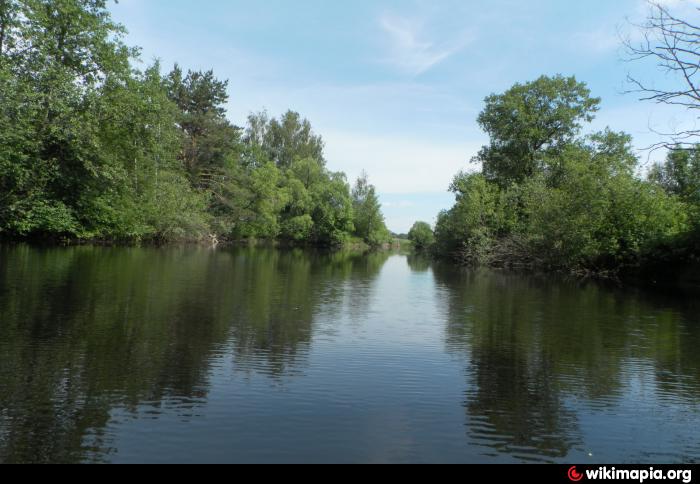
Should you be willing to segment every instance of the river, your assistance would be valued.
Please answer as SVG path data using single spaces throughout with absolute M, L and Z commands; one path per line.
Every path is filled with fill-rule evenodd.
M 618 288 L 563 278 L 455 268 L 416 256 L 385 252 L 366 255 L 295 250 L 175 248 L 34 248 L 22 245 L 0 247 L 0 462 L 387 462 L 509 463 L 514 462 L 603 463 L 686 463 L 700 460 L 700 302 L 691 296 Z

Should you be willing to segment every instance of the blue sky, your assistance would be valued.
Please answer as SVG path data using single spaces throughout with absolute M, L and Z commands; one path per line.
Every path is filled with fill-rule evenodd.
M 324 137 L 330 169 L 346 172 L 352 181 L 364 168 L 380 193 L 389 229 L 405 233 L 416 219 L 432 222 L 439 211 L 450 207 L 454 198 L 446 190 L 458 170 L 478 168 L 468 162 L 487 140 L 475 121 L 487 95 L 545 74 L 568 74 L 588 83 L 594 94 L 604 99 L 593 129 L 611 128 L 632 133 L 639 149 L 659 140 L 649 127 L 664 131 L 687 122 L 687 113 L 638 102 L 634 95 L 625 94 L 627 73 L 658 83 L 666 82 L 653 65 L 626 63 L 620 44 L 621 36 L 636 35 L 630 24 L 642 20 L 646 12 L 645 0 L 385 0 L 260 0 L 256 1 L 220 0 L 122 0 L 111 8 L 115 19 L 128 27 L 128 44 L 141 46 L 143 63 L 159 58 L 167 69 L 176 61 L 186 69 L 214 69 L 218 77 L 230 79 L 229 118 L 241 126 L 249 113 L 266 109 L 274 116 L 292 108 L 310 119 L 317 132 Z M 673 8 L 690 9 L 698 0 L 664 0 Z

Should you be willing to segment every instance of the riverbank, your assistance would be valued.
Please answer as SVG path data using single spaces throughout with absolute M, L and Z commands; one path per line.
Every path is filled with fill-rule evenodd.
M 410 241 L 396 238 L 389 242 L 376 246 L 372 246 L 357 238 L 352 238 L 344 243 L 337 245 L 323 245 L 304 242 L 296 242 L 281 240 L 259 239 L 252 238 L 246 239 L 229 239 L 210 236 L 198 238 L 186 238 L 178 240 L 161 241 L 156 239 L 140 240 L 77 239 L 56 237 L 52 238 L 0 238 L 0 245 L 7 245 L 28 244 L 33 246 L 50 247 L 94 246 L 103 247 L 158 247 L 163 248 L 183 246 L 194 246 L 215 248 L 240 247 L 281 249 L 303 249 L 337 251 L 367 252 L 376 251 L 393 251 L 406 252 L 412 250 L 412 245 Z
M 691 252 L 666 254 L 657 258 L 647 258 L 633 263 L 623 264 L 614 268 L 553 267 L 524 256 L 520 258 L 512 257 L 494 260 L 489 258 L 479 261 L 473 259 L 444 255 L 434 249 L 430 250 L 414 251 L 439 264 L 461 267 L 465 270 L 484 268 L 501 272 L 532 276 L 550 276 L 555 275 L 582 281 L 588 280 L 608 283 L 619 287 L 623 286 L 652 288 L 657 287 L 665 290 L 669 287 L 696 293 L 700 290 L 700 259 Z

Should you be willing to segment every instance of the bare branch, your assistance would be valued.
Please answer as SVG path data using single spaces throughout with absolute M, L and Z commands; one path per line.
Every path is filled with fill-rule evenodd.
M 635 25 L 641 32 L 642 38 L 633 42 L 630 38 L 623 40 L 627 53 L 628 61 L 639 61 L 655 59 L 659 68 L 665 72 L 676 76 L 682 87 L 675 89 L 668 89 L 652 87 L 636 78 L 628 75 L 628 82 L 634 87 L 626 92 L 638 95 L 641 100 L 681 107 L 689 111 L 700 109 L 700 24 L 687 19 L 682 19 L 657 0 L 648 0 L 650 12 L 645 24 Z M 658 132 L 650 127 L 651 131 L 666 139 L 647 148 L 651 151 L 668 148 L 672 149 L 696 144 L 700 139 L 700 129 L 682 130 L 666 133 Z

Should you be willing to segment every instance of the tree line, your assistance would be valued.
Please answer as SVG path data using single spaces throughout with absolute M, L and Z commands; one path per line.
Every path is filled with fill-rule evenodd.
M 642 176 L 641 164 L 628 134 L 610 130 L 584 135 L 581 129 L 594 118 L 601 100 L 592 96 L 586 85 L 572 77 L 544 76 L 532 82 L 515 85 L 504 93 L 488 97 L 478 121 L 491 140 L 473 160 L 481 166 L 481 171 L 458 173 L 450 188 L 456 198 L 455 206 L 439 215 L 433 238 L 422 236 L 437 254 L 470 264 L 567 270 L 583 273 L 613 274 L 664 262 L 691 262 L 697 260 L 700 237 L 700 152 L 695 148 L 672 149 L 666 163 L 656 165 L 647 176 Z M 425 235 L 425 224 L 416 224 L 412 233 L 415 241 L 417 231 Z
M 352 188 L 344 173 L 329 171 L 324 156 L 324 144 L 307 119 L 290 110 L 276 119 L 265 112 L 250 115 L 245 127 L 234 126 L 227 118 L 228 82 L 217 79 L 212 71 L 185 71 L 178 66 L 163 74 L 159 62 L 141 70 L 134 68 L 140 51 L 124 44 L 125 29 L 111 20 L 106 0 L 0 0 L 0 238 L 126 241 L 175 241 L 204 239 L 272 239 L 301 244 L 338 245 L 354 239 L 375 246 L 390 240 L 375 189 L 364 173 Z
M 697 268 L 700 261 L 700 146 L 694 141 L 700 132 L 686 128 L 674 133 L 657 133 L 666 139 L 649 148 L 668 148 L 667 159 L 647 170 L 632 147 L 631 135 L 610 130 L 584 135 L 584 131 L 599 109 L 600 99 L 593 96 L 584 82 L 559 75 L 516 84 L 505 92 L 488 96 L 477 122 L 491 139 L 473 160 L 481 170 L 458 173 L 450 188 L 457 200 L 452 208 L 439 214 L 434 234 L 428 224 L 419 221 L 409 235 L 417 247 L 432 250 L 436 255 L 468 264 L 535 268 L 617 276 L 623 273 L 673 275 Z M 643 29 L 641 44 L 625 43 L 631 60 L 652 59 L 668 73 L 679 78 L 682 86 L 664 91 L 634 78 L 629 80 L 643 100 L 683 107 L 693 116 L 700 104 L 697 86 L 700 26 L 676 16 L 664 4 L 650 1 L 650 15 Z

